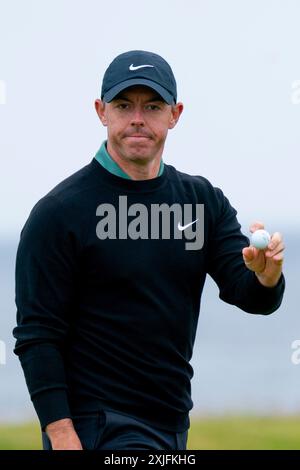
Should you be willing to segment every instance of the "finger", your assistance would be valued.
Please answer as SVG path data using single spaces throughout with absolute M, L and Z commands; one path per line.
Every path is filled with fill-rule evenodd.
M 281 252 L 274 256 L 273 257 L 271 260 L 271 262 L 275 264 L 276 266 L 280 266 L 281 267 L 283 265 L 284 257 L 283 251 L 281 251 Z
M 242 251 L 243 256 L 244 260 L 244 261 L 249 262 L 253 260 L 255 256 L 254 249 L 254 247 L 251 246 L 244 248 Z
M 249 229 L 251 233 L 255 232 L 255 231 L 260 229 L 264 229 L 264 224 L 261 222 L 257 221 L 253 223 L 252 223 L 249 228 Z
M 247 247 L 242 250 L 244 262 L 247 268 L 258 273 L 262 272 L 265 268 L 266 259 L 265 258 L 264 253 L 260 250 L 259 250 L 254 247 L 250 246 L 251 247 Z
M 249 265 L 256 261 L 256 260 L 259 255 L 259 250 L 252 246 L 251 246 L 244 248 L 242 251 L 243 257 L 245 264 Z
M 270 244 L 269 242 L 268 248 L 271 250 L 275 249 L 278 244 L 282 243 L 282 237 L 281 233 L 277 232 L 275 232 L 271 237 Z
M 269 258 L 273 257 L 279 253 L 284 251 L 285 247 L 284 243 L 282 242 L 281 242 L 272 250 L 267 250 L 265 253 L 265 255 Z
M 283 264 L 284 258 L 284 254 L 281 250 L 281 252 L 274 256 L 272 259 L 273 260 L 277 263 L 275 264 L 281 265 Z

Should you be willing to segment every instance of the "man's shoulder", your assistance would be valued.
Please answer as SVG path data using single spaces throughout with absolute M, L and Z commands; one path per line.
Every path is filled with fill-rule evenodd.
M 214 193 L 220 189 L 215 187 L 210 180 L 205 177 L 201 175 L 193 175 L 180 171 L 173 166 L 168 164 L 165 164 L 168 170 L 170 179 L 175 182 L 180 183 L 187 187 L 188 186 L 192 186 L 201 190 L 202 190 Z
M 32 208 L 28 217 L 27 224 L 37 224 L 41 225 L 45 224 L 50 225 L 55 223 L 55 221 L 59 220 L 61 224 L 66 223 L 66 219 L 71 220 L 80 211 L 85 214 L 86 199 L 81 195 L 85 192 L 89 196 L 89 192 L 96 184 L 96 183 L 91 176 L 91 162 L 86 165 L 61 181 L 37 201 Z
M 61 181 L 51 189 L 48 193 L 44 195 L 44 198 L 49 199 L 55 199 L 59 202 L 63 203 L 67 203 L 69 200 L 73 200 L 83 192 L 91 188 L 95 183 L 91 175 L 91 171 L 92 161 L 86 165 L 70 175 Z

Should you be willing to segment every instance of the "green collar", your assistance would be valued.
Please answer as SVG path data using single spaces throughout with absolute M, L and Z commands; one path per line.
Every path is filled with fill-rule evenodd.
M 104 141 L 95 156 L 95 158 L 105 169 L 114 174 L 117 176 L 128 179 L 132 179 L 128 174 L 124 172 L 121 168 L 112 158 L 107 151 L 106 144 L 107 141 Z M 161 159 L 159 171 L 157 176 L 161 176 L 163 172 L 164 168 L 164 164 L 162 160 Z

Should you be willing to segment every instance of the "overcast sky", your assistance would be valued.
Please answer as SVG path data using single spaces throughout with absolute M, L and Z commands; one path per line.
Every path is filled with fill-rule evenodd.
M 163 157 L 165 162 L 174 165 L 178 170 L 207 177 L 214 185 L 220 187 L 238 211 L 238 218 L 245 229 L 254 219 L 263 220 L 270 231 L 298 230 L 300 226 L 299 208 L 300 104 L 300 2 L 296 0 L 153 0 L 149 1 L 99 0 L 0 0 L 0 147 L 1 169 L 0 200 L 1 220 L 0 237 L 18 236 L 32 206 L 56 184 L 89 162 L 106 136 L 94 110 L 94 99 L 99 97 L 103 73 L 116 54 L 133 49 L 151 50 L 165 57 L 172 67 L 177 80 L 179 98 L 186 106 L 178 126 L 170 132 Z

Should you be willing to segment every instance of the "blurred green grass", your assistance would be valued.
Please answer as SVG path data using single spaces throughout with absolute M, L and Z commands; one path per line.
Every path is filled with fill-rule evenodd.
M 267 450 L 284 449 L 300 449 L 300 416 L 288 417 L 240 417 L 206 418 L 191 418 L 191 427 L 189 432 L 188 449 L 192 450 L 201 449 L 231 449 L 238 450 L 263 449 Z M 30 423 L 17 425 L 5 424 L 0 425 L 0 450 L 36 450 L 41 449 L 41 440 L 40 429 L 38 423 Z

